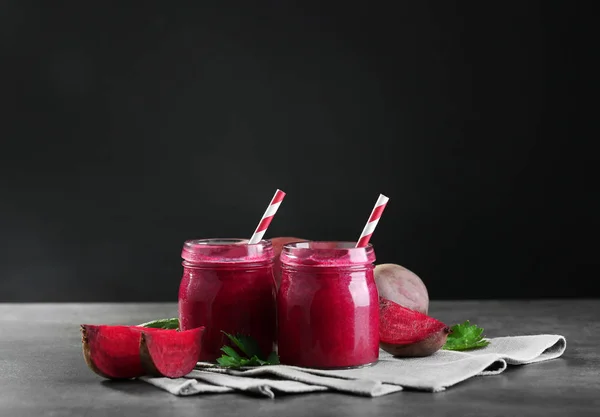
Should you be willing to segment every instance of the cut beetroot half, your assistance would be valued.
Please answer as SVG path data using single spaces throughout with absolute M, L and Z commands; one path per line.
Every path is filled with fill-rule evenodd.
M 127 379 L 145 375 L 139 355 L 139 350 L 142 328 L 133 326 L 87 325 L 81 325 L 83 352 L 86 363 L 98 375 L 111 379 Z M 150 329 L 154 331 L 161 329 Z
M 429 316 L 402 306 L 390 300 L 380 297 L 380 348 L 396 356 L 414 357 L 419 356 L 429 356 L 441 348 L 446 342 L 450 329 L 447 325 Z
M 179 332 L 143 332 L 139 348 L 139 353 L 143 367 L 148 374 L 173 378 L 183 377 L 192 371 L 200 358 L 201 350 L 202 337 L 205 327 L 201 327 Z

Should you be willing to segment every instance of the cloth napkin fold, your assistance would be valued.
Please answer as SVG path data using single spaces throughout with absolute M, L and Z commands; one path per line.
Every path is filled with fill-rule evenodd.
M 199 363 L 197 368 L 185 377 L 176 379 L 145 377 L 141 379 L 157 387 L 179 396 L 240 391 L 272 398 L 279 393 L 295 394 L 324 391 L 335 391 L 359 396 L 376 397 L 400 391 L 404 388 L 438 392 L 474 376 L 483 375 L 495 375 L 504 371 L 508 365 L 521 365 L 559 358 L 567 348 L 564 336 L 544 334 L 539 335 L 504 337 L 489 339 L 490 343 L 486 348 L 463 352 L 441 350 L 431 356 L 422 358 L 396 358 L 380 350 L 380 359 L 375 365 L 361 368 L 345 370 L 322 370 L 281 365 L 263 366 L 245 370 L 224 369 L 208 363 Z

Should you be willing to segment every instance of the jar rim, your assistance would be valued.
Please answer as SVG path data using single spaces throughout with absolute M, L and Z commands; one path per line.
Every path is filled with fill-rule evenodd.
M 356 242 L 348 241 L 306 241 L 304 242 L 295 242 L 284 245 L 281 255 L 281 262 L 286 265 L 303 266 L 338 267 L 353 265 L 368 264 L 375 262 L 375 252 L 372 244 L 362 247 L 356 247 Z
M 262 240 L 257 243 L 253 244 L 249 244 L 249 239 L 235 238 L 204 238 L 200 239 L 192 239 L 184 241 L 184 246 L 191 248 L 197 246 L 201 246 L 205 247 L 210 246 L 236 245 L 245 244 L 249 246 L 258 245 L 270 244 L 270 241 L 266 240 Z
M 273 252 L 272 243 L 267 240 L 262 240 L 254 244 L 248 244 L 249 239 L 229 238 L 208 238 L 206 239 L 193 239 L 185 241 L 182 249 L 181 256 L 184 260 L 193 263 L 251 263 L 268 261 L 272 261 L 273 257 Z

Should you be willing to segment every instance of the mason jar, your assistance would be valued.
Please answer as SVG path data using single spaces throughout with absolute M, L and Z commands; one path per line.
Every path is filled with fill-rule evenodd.
M 212 362 L 222 355 L 221 348 L 225 344 L 230 345 L 230 341 L 223 333 L 248 335 L 256 340 L 264 356 L 268 356 L 275 349 L 276 327 L 276 297 L 273 270 L 273 249 L 270 241 L 263 240 L 256 244 L 249 244 L 245 239 L 202 239 L 185 241 L 182 253 L 183 274 L 179 290 L 179 317 L 181 331 L 205 325 L 202 349 L 200 360 Z
M 278 346 L 281 364 L 327 369 L 359 367 L 377 362 L 379 351 L 379 313 L 378 294 L 373 274 L 375 255 L 372 245 L 356 248 L 354 242 L 301 242 L 285 245 L 281 254 L 282 272 L 281 284 L 277 294 Z

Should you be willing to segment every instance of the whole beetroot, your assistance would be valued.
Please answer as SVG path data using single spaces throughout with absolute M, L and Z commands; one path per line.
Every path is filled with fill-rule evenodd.
M 409 270 L 397 264 L 382 264 L 376 266 L 374 272 L 375 280 L 378 290 L 380 296 L 408 308 L 427 315 L 428 310 L 429 300 L 427 288 L 421 279 L 415 274 Z

